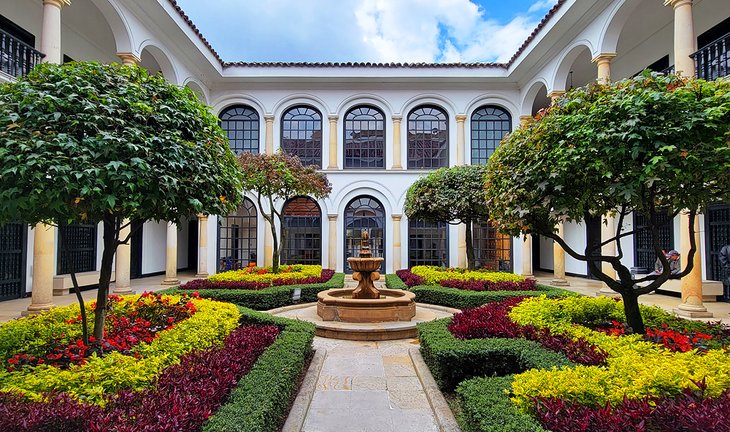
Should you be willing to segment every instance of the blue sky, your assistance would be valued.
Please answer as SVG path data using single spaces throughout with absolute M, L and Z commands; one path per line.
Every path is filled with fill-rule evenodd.
M 436 62 L 507 61 L 557 0 L 212 0 L 176 0 L 225 61 L 307 61 Z

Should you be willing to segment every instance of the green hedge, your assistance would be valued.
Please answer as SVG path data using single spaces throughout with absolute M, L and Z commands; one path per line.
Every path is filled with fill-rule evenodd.
M 276 324 L 282 329 L 276 340 L 259 358 L 249 373 L 244 376 L 232 392 L 228 400 L 208 421 L 202 429 L 206 432 L 227 432 L 231 431 L 252 432 L 274 432 L 279 431 L 288 413 L 291 403 L 295 397 L 299 387 L 300 379 L 305 372 L 312 350 L 312 344 L 315 328 L 313 324 L 276 317 L 241 307 L 242 323 Z
M 491 302 L 501 301 L 511 297 L 520 296 L 534 296 L 545 295 L 549 297 L 555 297 L 574 296 L 578 294 L 569 291 L 544 285 L 536 285 L 537 291 L 474 291 L 427 285 L 420 285 L 411 288 L 410 290 L 415 293 L 417 302 L 445 306 L 460 309 L 478 307 Z
M 324 283 L 303 285 L 293 285 L 279 286 L 258 290 L 209 289 L 198 290 L 199 296 L 220 301 L 225 301 L 256 310 L 268 310 L 293 304 L 292 297 L 293 291 L 298 288 L 301 290 L 301 297 L 298 303 L 316 302 L 318 292 L 329 289 L 340 288 L 344 287 L 344 273 L 335 273 L 330 280 Z M 181 290 L 176 287 L 161 291 L 165 294 L 176 294 L 189 293 L 189 290 Z
M 385 274 L 385 284 L 387 288 L 392 289 L 398 289 L 407 290 L 408 288 L 406 284 L 395 274 Z
M 509 399 L 509 393 L 513 379 L 511 375 L 500 377 L 486 377 L 470 379 L 460 384 L 456 390 L 461 411 L 460 427 L 465 432 L 546 432 L 539 423 L 529 415 L 517 409 Z
M 504 376 L 535 368 L 549 368 L 573 365 L 563 354 L 547 350 L 538 343 L 523 339 L 494 338 L 462 340 L 455 338 L 447 328 L 452 318 L 445 318 L 439 320 L 418 324 L 418 330 L 422 355 L 437 383 L 442 390 L 451 391 L 461 382 L 472 377 L 493 376 Z

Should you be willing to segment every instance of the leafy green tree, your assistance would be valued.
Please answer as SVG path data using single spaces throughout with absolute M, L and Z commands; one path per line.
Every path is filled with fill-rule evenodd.
M 117 246 L 128 241 L 129 237 L 119 238 L 126 219 L 175 221 L 197 213 L 224 214 L 236 208 L 241 196 L 241 174 L 217 120 L 190 90 L 169 84 L 161 75 L 149 75 L 143 68 L 93 63 L 71 63 L 63 65 L 42 64 L 17 82 L 0 85 L 0 222 L 11 222 L 60 224 L 86 222 L 103 224 L 103 248 L 93 334 L 100 342 L 103 338 L 105 312 L 114 256 Z
M 503 231 L 513 235 L 536 233 L 553 239 L 573 258 L 587 262 L 590 272 L 622 296 L 628 325 L 637 333 L 646 331 L 638 307 L 638 296 L 654 291 L 670 278 L 679 278 L 691 272 L 696 248 L 693 221 L 700 210 L 712 201 L 730 199 L 730 82 L 722 81 L 708 82 L 647 73 L 609 85 L 596 85 L 575 89 L 553 104 L 542 117 L 509 135 L 489 161 L 485 188 L 492 217 Z M 624 254 L 619 239 L 636 234 L 635 230 L 622 229 L 624 219 L 633 212 L 645 217 L 655 253 L 663 266 L 662 273 L 633 280 L 629 269 L 620 262 Z M 605 214 L 614 214 L 618 220 L 612 238 L 604 239 L 602 244 L 615 243 L 617 256 L 600 255 L 601 245 L 587 245 L 582 254 L 556 235 L 555 228 L 560 220 L 578 221 Z M 672 217 L 688 211 L 690 247 L 688 256 L 682 257 L 685 267 L 678 275 L 672 275 L 670 265 L 662 251 L 659 237 L 660 213 L 668 213 Z M 616 271 L 617 281 L 602 272 L 600 262 L 607 262 Z
M 472 228 L 474 223 L 489 216 L 489 209 L 486 202 L 483 189 L 486 166 L 469 166 L 465 165 L 439 169 L 417 180 L 408 190 L 405 203 L 405 212 L 408 218 L 422 219 L 431 222 L 440 222 L 452 224 L 466 224 L 466 247 L 468 266 L 469 270 L 475 268 L 475 255 L 472 234 Z
M 238 158 L 244 176 L 243 189 L 255 193 L 259 211 L 269 224 L 273 240 L 272 272 L 278 273 L 280 260 L 280 246 L 281 240 L 277 233 L 276 225 L 281 223 L 282 217 L 281 211 L 277 209 L 275 204 L 278 199 L 284 201 L 297 196 L 309 196 L 319 199 L 329 196 L 332 187 L 325 174 L 318 171 L 316 166 L 304 166 L 297 156 L 287 154 L 282 152 L 271 155 L 264 154 L 242 153 Z M 264 202 L 268 204 L 264 207 Z

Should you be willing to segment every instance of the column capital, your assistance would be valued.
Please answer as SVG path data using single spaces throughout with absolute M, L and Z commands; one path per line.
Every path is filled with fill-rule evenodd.
M 203 220 L 207 220 L 209 216 L 209 215 L 201 213 L 197 215 L 197 218 Z
M 59 9 L 63 7 L 64 6 L 68 6 L 72 5 L 70 0 L 43 0 L 43 4 L 46 5 L 46 4 L 55 6 L 59 8 Z
M 547 96 L 553 100 L 558 98 L 562 96 L 567 92 L 563 90 L 552 90 Z
M 670 6 L 676 9 L 677 8 L 681 6 L 688 5 L 692 5 L 692 0 L 664 0 L 664 6 Z
M 331 221 L 336 221 L 338 217 L 338 215 L 336 214 L 328 214 L 328 220 Z
M 264 117 L 265 122 L 273 122 L 275 118 L 276 117 L 272 114 L 265 114 Z
M 401 122 L 402 120 L 402 115 L 393 115 L 392 117 L 392 121 L 397 122 Z
M 467 117 L 465 114 L 457 114 L 455 117 L 457 123 L 462 123 L 466 121 Z
M 591 62 L 596 64 L 609 63 L 616 57 L 616 53 L 601 53 L 596 56 L 592 58 Z
M 402 214 L 392 214 L 392 218 L 394 222 L 398 222 L 401 221 L 402 217 Z
M 120 52 L 116 55 L 121 59 L 122 63 L 122 64 L 129 65 L 138 65 L 141 61 L 141 60 L 136 54 L 129 52 Z
M 520 125 L 524 125 L 526 124 L 534 118 L 530 115 L 521 115 L 519 118 Z
M 329 122 L 336 122 L 339 118 L 340 117 L 336 114 L 329 114 L 328 117 Z

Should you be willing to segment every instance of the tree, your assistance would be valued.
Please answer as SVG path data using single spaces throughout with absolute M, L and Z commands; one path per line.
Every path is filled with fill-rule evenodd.
M 439 169 L 417 180 L 408 190 L 405 205 L 405 212 L 408 218 L 422 219 L 427 221 L 466 225 L 466 247 L 468 266 L 470 270 L 475 268 L 475 256 L 472 235 L 472 227 L 474 223 L 489 216 L 489 209 L 486 202 L 483 188 L 486 166 L 469 166 L 465 165 Z
M 272 155 L 263 154 L 243 153 L 239 156 L 239 162 L 244 178 L 243 189 L 255 193 L 259 211 L 269 224 L 273 240 L 272 272 L 278 273 L 280 258 L 280 238 L 277 234 L 277 222 L 281 224 L 282 216 L 281 211 L 276 209 L 275 202 L 280 199 L 284 201 L 297 196 L 310 196 L 318 199 L 327 197 L 331 191 L 331 186 L 325 174 L 317 171 L 317 166 L 304 166 L 297 156 L 279 152 Z M 264 207 L 263 201 L 268 203 L 268 207 Z
M 557 101 L 539 118 L 509 136 L 490 159 L 485 183 L 488 205 L 500 229 L 513 235 L 536 233 L 553 239 L 573 258 L 587 262 L 590 272 L 622 296 L 628 325 L 637 333 L 646 332 L 638 305 L 638 296 L 654 291 L 670 278 L 678 278 L 691 273 L 696 247 L 693 222 L 700 210 L 710 202 L 730 198 L 730 83 L 722 81 L 713 82 L 647 73 L 609 85 L 594 85 L 573 90 Z M 623 255 L 620 239 L 637 233 L 634 229 L 624 229 L 623 222 L 633 211 L 645 217 L 655 253 L 663 268 L 662 273 L 633 280 L 628 268 L 620 262 Z M 587 245 L 582 254 L 574 249 L 556 234 L 555 227 L 562 219 L 575 221 L 607 214 L 617 217 L 615 233 L 598 245 Z M 657 216 L 668 211 L 671 219 L 682 212 L 688 212 L 690 247 L 688 256 L 682 258 L 684 270 L 672 276 L 669 262 L 662 253 L 658 230 L 661 224 Z M 600 255 L 601 245 L 615 244 L 617 256 Z M 606 262 L 617 272 L 617 281 L 602 271 L 600 262 Z
M 99 342 L 103 339 L 105 314 L 114 254 L 118 245 L 128 242 L 130 237 L 120 238 L 120 231 L 130 219 L 175 221 L 198 213 L 225 214 L 235 208 L 241 197 L 241 174 L 217 120 L 189 89 L 171 85 L 160 75 L 150 75 L 142 68 L 115 64 L 72 63 L 63 65 L 42 64 L 16 82 L 0 86 L 0 222 L 11 222 L 60 224 L 86 222 L 103 224 L 103 248 L 93 334 Z

